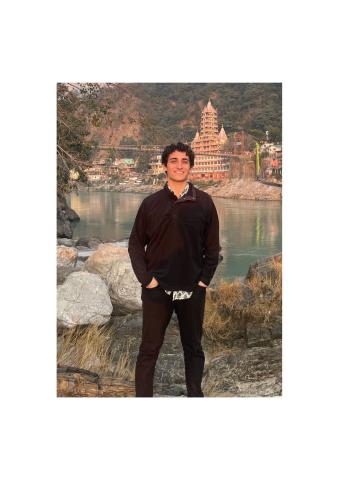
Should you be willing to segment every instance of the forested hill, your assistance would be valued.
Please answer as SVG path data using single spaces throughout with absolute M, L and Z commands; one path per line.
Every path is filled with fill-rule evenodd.
M 102 87 L 96 99 L 105 115 L 97 117 L 95 113 L 91 115 L 89 139 L 99 143 L 108 142 L 114 143 L 125 142 L 132 139 L 142 143 L 167 144 L 176 140 L 191 141 L 200 125 L 200 117 L 202 108 L 207 104 L 209 98 L 218 112 L 219 128 L 223 122 L 226 133 L 243 129 L 259 138 L 263 138 L 267 129 L 270 133 L 270 139 L 274 141 L 281 141 L 282 115 L 282 83 L 134 83 L 119 84 L 117 88 Z

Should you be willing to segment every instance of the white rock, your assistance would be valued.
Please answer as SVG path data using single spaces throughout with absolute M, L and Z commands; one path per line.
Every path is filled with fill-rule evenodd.
M 64 326 L 71 326 L 87 324 L 103 324 L 109 321 L 113 308 L 110 299 L 107 286 L 99 275 L 87 272 L 74 272 L 69 275 L 63 284 L 58 286 L 57 293 L 57 317 L 60 324 Z
M 114 260 L 107 278 L 109 287 L 109 291 L 113 304 L 119 306 L 121 310 L 125 310 L 129 312 L 140 310 L 142 306 L 141 299 L 141 287 L 133 271 L 131 263 L 128 255 L 123 255 Z
M 119 247 L 110 243 L 106 243 L 99 246 L 97 250 L 89 257 L 85 264 L 85 268 L 87 271 L 99 274 L 108 286 L 111 299 L 113 304 L 117 306 L 119 311 L 124 312 L 131 312 L 141 309 L 141 287 L 133 271 L 129 256 L 127 247 Z

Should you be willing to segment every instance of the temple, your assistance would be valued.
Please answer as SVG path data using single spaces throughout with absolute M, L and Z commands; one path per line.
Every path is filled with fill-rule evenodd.
M 222 154 L 225 150 L 228 140 L 223 124 L 219 132 L 218 123 L 218 115 L 217 110 L 213 107 L 210 98 L 208 102 L 201 112 L 200 132 L 197 131 L 193 140 L 190 145 L 195 154 L 195 165 L 190 176 L 193 179 L 222 179 L 228 177 L 229 163 Z

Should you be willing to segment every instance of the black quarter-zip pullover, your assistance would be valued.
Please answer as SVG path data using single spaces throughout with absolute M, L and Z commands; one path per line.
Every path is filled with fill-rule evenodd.
M 219 263 L 219 253 L 221 249 L 219 241 L 219 222 L 216 208 L 210 195 L 195 187 L 189 181 L 189 190 L 184 196 L 178 199 L 172 191 L 170 191 L 166 183 L 163 189 L 151 194 L 143 200 L 137 213 L 128 244 L 128 250 L 135 275 L 141 284 L 146 287 L 155 276 L 161 288 L 168 290 L 192 290 L 200 280 L 208 286 Z

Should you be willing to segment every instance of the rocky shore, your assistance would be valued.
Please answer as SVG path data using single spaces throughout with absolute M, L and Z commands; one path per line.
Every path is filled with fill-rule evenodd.
M 205 189 L 205 191 L 213 197 L 217 197 L 234 199 L 255 200 L 269 200 L 280 201 L 282 198 L 282 189 L 278 187 L 264 184 L 254 180 L 246 179 L 233 179 L 216 186 L 212 186 Z
M 253 200 L 270 200 L 279 201 L 282 197 L 282 189 L 278 187 L 264 184 L 258 181 L 250 179 L 231 179 L 216 183 L 215 185 L 205 186 L 198 184 L 198 188 L 202 189 L 212 196 L 223 198 Z M 79 185 L 79 191 L 113 191 L 131 193 L 146 193 L 150 194 L 162 188 L 163 183 L 158 183 L 157 185 L 137 184 L 131 184 L 115 185 L 105 184 L 87 187 L 83 184 Z
M 126 248 L 92 238 L 80 243 L 68 238 L 58 239 L 57 254 L 58 291 L 57 308 L 58 330 L 58 396 L 134 396 L 134 370 L 142 331 L 141 289 L 132 269 Z M 203 383 L 205 396 L 272 396 L 281 395 L 281 259 L 280 255 L 252 264 L 247 276 L 241 284 L 231 285 L 225 283 L 207 289 L 203 344 L 206 358 Z M 183 356 L 177 319 L 175 313 L 167 330 L 164 343 L 157 363 L 154 387 L 155 396 L 186 396 Z

